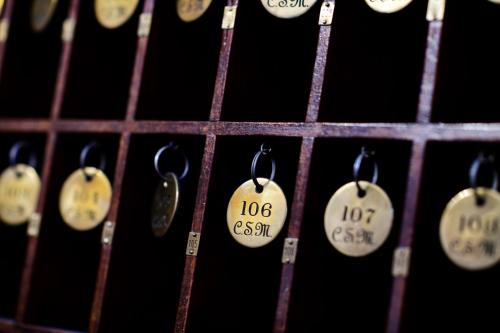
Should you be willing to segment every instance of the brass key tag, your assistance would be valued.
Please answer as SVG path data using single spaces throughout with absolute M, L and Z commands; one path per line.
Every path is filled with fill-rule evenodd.
M 31 10 L 31 26 L 33 31 L 38 32 L 42 32 L 48 25 L 54 13 L 58 3 L 58 0 L 33 0 Z
M 185 22 L 191 22 L 196 20 L 204 14 L 211 4 L 213 0 L 177 0 L 177 13 L 180 19 Z
M 356 257 L 368 255 L 378 249 L 386 240 L 391 230 L 393 219 L 393 209 L 391 201 L 383 189 L 372 183 L 364 181 L 359 181 L 359 185 L 364 189 L 365 193 L 362 197 L 358 195 L 358 188 L 355 182 L 351 182 L 341 187 L 331 198 L 327 206 L 324 217 L 324 226 L 327 237 L 331 244 L 340 252 L 346 255 Z
M 114 29 L 119 27 L 128 21 L 135 11 L 139 4 L 139 0 L 95 0 L 94 7 L 97 20 L 103 27 L 110 29 Z
M 365 0 L 369 7 L 378 12 L 383 13 L 393 13 L 401 10 L 410 4 L 412 0 Z
M 261 247 L 269 243 L 276 238 L 283 227 L 287 216 L 287 203 L 286 198 L 281 188 L 273 180 L 275 175 L 276 167 L 275 161 L 271 155 L 271 149 L 267 147 L 263 144 L 253 159 L 251 167 L 251 179 L 239 186 L 233 194 L 229 202 L 226 215 L 228 229 L 232 237 L 239 243 L 244 246 L 252 248 Z M 261 157 L 266 157 L 270 160 L 272 168 L 270 178 L 256 178 L 256 171 L 257 165 Z
M 450 200 L 445 209 L 442 216 L 440 226 L 440 241 L 445 253 L 451 261 L 460 267 L 470 270 L 478 270 L 487 268 L 496 264 L 500 258 L 500 195 L 496 190 L 480 187 L 475 190 L 471 188 L 463 190 Z M 476 202 L 477 194 L 481 197 L 483 201 L 481 205 Z
M 302 15 L 308 11 L 315 4 L 317 0 L 260 0 L 265 9 L 271 14 L 279 18 L 283 18 L 287 19 L 290 18 L 294 18 Z
M 23 164 L 17 164 L 6 168 L 0 176 L 0 219 L 7 224 L 12 225 L 19 225 L 28 221 L 35 211 L 37 206 L 41 187 L 41 181 L 35 169 L 29 165 Z

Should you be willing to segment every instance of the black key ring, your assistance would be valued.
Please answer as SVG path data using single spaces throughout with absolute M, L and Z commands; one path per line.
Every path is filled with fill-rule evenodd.
M 495 159 L 493 155 L 485 156 L 485 153 L 480 153 L 478 157 L 472 162 L 469 172 L 469 179 L 470 187 L 473 188 L 476 199 L 476 205 L 481 206 L 485 204 L 485 198 L 479 195 L 477 191 L 478 183 L 478 174 L 482 166 L 486 166 L 489 167 L 492 174 L 492 182 L 490 188 L 496 190 L 498 189 L 498 174 L 494 167 Z
M 28 150 L 29 148 L 29 153 L 28 162 L 27 164 L 36 169 L 37 165 L 37 160 L 36 153 L 31 149 L 30 148 L 30 144 L 24 141 L 20 141 L 13 144 L 9 151 L 9 164 L 11 167 L 17 165 L 15 164 L 19 164 L 19 159 L 20 151 L 24 149 Z M 23 175 L 20 171 L 16 171 L 16 175 L 18 178 L 22 176 Z
M 162 173 L 159 166 L 159 162 L 161 157 L 165 152 L 170 151 L 176 152 L 180 154 L 183 159 L 184 163 L 184 167 L 182 172 L 180 176 L 176 175 L 179 181 L 185 178 L 189 171 L 190 166 L 189 161 L 186 155 L 173 141 L 168 144 L 160 148 L 155 155 L 154 160 L 154 166 L 157 173 L 163 180 L 168 180 L 164 173 Z
M 373 172 L 371 182 L 372 184 L 376 184 L 378 179 L 378 165 L 374 157 L 375 153 L 366 149 L 366 147 L 362 147 L 361 152 L 357 157 L 353 165 L 353 177 L 357 187 L 358 191 L 358 196 L 363 198 L 366 194 L 366 189 L 363 189 L 359 183 L 360 179 L 360 171 L 364 161 L 367 160 L 371 161 L 373 166 Z
M 89 154 L 92 150 L 97 150 L 100 154 L 100 160 L 98 169 L 100 170 L 104 170 L 106 166 L 106 158 L 104 154 L 100 148 L 100 145 L 96 142 L 94 141 L 90 143 L 86 145 L 85 145 L 80 154 L 80 167 L 85 176 L 86 181 L 91 181 L 93 177 L 93 175 L 87 173 L 85 169 L 86 167 L 91 166 L 87 163 L 87 159 Z
M 274 159 L 271 154 L 271 148 L 264 145 L 266 144 L 262 144 L 259 151 L 255 155 L 252 162 L 251 167 L 251 177 L 256 187 L 256 192 L 261 193 L 265 185 L 260 184 L 257 179 L 256 174 L 256 170 L 258 162 L 261 156 L 268 157 L 271 162 L 271 173 L 269 178 L 269 182 L 270 181 L 274 180 L 276 168 L 276 164 Z

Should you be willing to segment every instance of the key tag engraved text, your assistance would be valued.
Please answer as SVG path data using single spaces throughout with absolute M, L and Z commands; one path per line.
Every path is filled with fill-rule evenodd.
M 279 18 L 283 18 L 287 19 L 290 18 L 294 18 L 302 15 L 308 11 L 315 4 L 317 0 L 261 0 L 262 4 L 267 11 L 271 14 Z
M 0 219 L 5 223 L 13 226 L 22 224 L 28 221 L 35 213 L 38 202 L 41 186 L 41 181 L 35 169 L 36 165 L 36 155 L 31 151 L 28 164 L 19 163 L 18 160 L 19 151 L 23 148 L 28 148 L 27 142 L 18 142 L 11 147 L 9 154 L 10 166 L 1 173 L 0 178 Z
M 383 13 L 393 13 L 401 10 L 407 6 L 413 1 L 411 0 L 365 0 L 369 7 L 378 12 Z
M 95 0 L 94 7 L 97 21 L 104 27 L 110 29 L 114 29 L 119 27 L 126 23 L 130 18 L 133 14 L 138 6 L 140 0 Z
M 59 204 L 59 209 L 64 222 L 72 228 L 79 231 L 86 231 L 94 228 L 104 221 L 109 211 L 112 194 L 112 188 L 109 180 L 103 171 L 105 167 L 105 157 L 101 152 L 99 168 L 87 166 L 87 157 L 90 151 L 99 147 L 97 143 L 93 142 L 85 146 L 80 155 L 80 168 L 71 174 L 64 183 L 60 193 Z
M 287 203 L 286 198 L 281 188 L 273 181 L 276 169 L 276 165 L 274 160 L 271 155 L 271 148 L 265 148 L 263 144 L 260 150 L 254 157 L 251 168 L 251 179 L 239 186 L 233 194 L 229 202 L 227 210 L 227 223 L 229 231 L 233 238 L 239 243 L 244 246 L 252 248 L 261 247 L 269 243 L 276 238 L 283 227 L 287 216 Z M 260 157 L 267 157 L 271 160 L 272 169 L 269 179 L 256 177 L 256 168 Z
M 356 158 L 353 169 L 354 181 L 343 186 L 335 192 L 329 201 L 324 216 L 324 225 L 327 237 L 331 244 L 340 252 L 348 256 L 358 257 L 367 255 L 378 249 L 386 240 L 391 230 L 393 219 L 393 206 L 387 194 L 376 183 L 378 176 L 378 167 L 373 157 L 373 152 L 368 152 L 363 148 L 361 154 Z M 365 159 L 373 161 L 373 174 L 371 182 L 358 180 L 362 163 Z
M 55 11 L 56 7 L 58 3 L 58 0 L 33 0 L 31 10 L 31 26 L 33 31 L 38 32 L 42 32 L 48 25 Z
M 445 209 L 441 218 L 440 229 L 440 241 L 445 253 L 451 261 L 461 268 L 472 270 L 479 270 L 488 268 L 496 264 L 500 258 L 500 195 L 497 191 L 498 183 L 498 175 L 494 169 L 494 160 L 492 156 L 486 157 L 481 154 L 472 164 L 469 177 L 471 187 L 460 192 L 450 200 Z M 490 188 L 477 186 L 477 175 L 481 166 L 489 166 L 493 174 L 493 180 Z
M 189 162 L 186 155 L 184 153 L 178 146 L 173 143 L 169 143 L 169 144 L 159 149 L 154 158 L 154 166 L 157 173 L 161 179 L 156 188 L 151 211 L 151 225 L 153 233 L 156 237 L 160 237 L 166 234 L 172 222 L 178 207 L 180 193 L 179 186 L 180 181 L 183 180 L 188 173 L 189 169 Z M 182 172 L 179 178 L 175 172 L 162 172 L 159 165 L 160 159 L 163 154 L 170 151 L 179 153 L 183 157 L 184 167 Z
M 191 22 L 196 20 L 204 14 L 211 4 L 213 0 L 177 0 L 177 13 L 180 19 L 185 22 Z

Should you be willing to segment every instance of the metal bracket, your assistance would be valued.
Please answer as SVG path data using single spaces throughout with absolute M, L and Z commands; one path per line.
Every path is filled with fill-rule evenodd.
M 150 13 L 142 13 L 140 16 L 139 20 L 139 24 L 137 33 L 138 37 L 145 37 L 149 36 L 151 28 L 152 22 L 152 14 Z
M 321 8 L 318 25 L 331 25 L 333 20 L 333 16 L 335 7 L 335 2 L 325 1 L 324 1 Z
M 35 212 L 31 216 L 28 222 L 27 232 L 28 236 L 34 237 L 38 237 L 40 229 L 41 221 L 41 216 L 40 214 Z
M 284 242 L 284 246 L 282 256 L 282 263 L 287 264 L 291 264 L 295 263 L 296 256 L 297 252 L 298 239 L 296 238 L 286 238 Z
M 9 20 L 7 19 L 4 19 L 0 20 L 0 42 L 6 42 L 8 36 L 9 24 Z
M 101 241 L 103 245 L 111 245 L 113 240 L 115 225 L 115 223 L 111 221 L 106 221 L 104 224 L 103 228 Z
M 62 34 L 62 38 L 63 42 L 70 42 L 73 40 L 75 28 L 76 23 L 74 18 L 67 18 L 63 23 Z
M 237 10 L 237 6 L 226 6 L 224 9 L 224 14 L 222 24 L 222 29 L 226 30 L 231 29 L 233 29 L 235 25 L 236 14 Z
M 446 0 L 429 0 L 428 5 L 427 11 L 427 15 L 426 17 L 428 21 L 442 21 L 444 17 L 445 8 L 446 2 Z
M 200 233 L 196 232 L 190 232 L 189 234 L 186 251 L 186 255 L 193 256 L 197 256 L 200 241 L 201 235 Z
M 394 254 L 393 261 L 392 273 L 394 277 L 407 277 L 409 272 L 410 261 L 411 249 L 410 247 L 400 247 L 395 250 Z

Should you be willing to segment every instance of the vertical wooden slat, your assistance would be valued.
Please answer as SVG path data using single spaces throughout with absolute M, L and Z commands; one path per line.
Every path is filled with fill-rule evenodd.
M 305 203 L 307 186 L 309 177 L 310 164 L 314 142 L 314 138 L 310 137 L 305 137 L 302 142 L 293 200 L 291 209 L 290 220 L 288 231 L 288 238 L 299 238 L 302 223 L 304 207 Z M 284 263 L 282 267 L 281 279 L 278 302 L 276 311 L 276 315 L 274 325 L 274 333 L 282 333 L 286 331 L 286 327 L 288 314 L 291 290 L 294 272 L 294 264 L 290 263 Z

